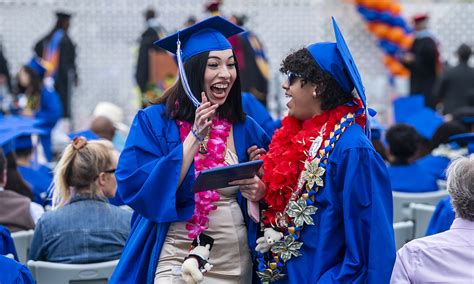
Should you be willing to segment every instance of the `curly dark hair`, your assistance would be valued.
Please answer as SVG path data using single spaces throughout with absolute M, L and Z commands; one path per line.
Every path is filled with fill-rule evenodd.
M 321 99 L 321 110 L 329 110 L 349 102 L 354 99 L 354 95 L 352 93 L 344 92 L 335 79 L 321 68 L 306 48 L 302 48 L 290 54 L 282 61 L 281 65 L 280 72 L 285 73 L 291 72 L 296 74 L 302 78 L 301 83 L 302 88 L 308 82 L 315 84 L 318 95 Z
M 416 153 L 419 146 L 420 140 L 420 136 L 414 127 L 403 123 L 402 123 L 391 126 L 386 133 L 386 140 L 389 146 L 390 153 L 394 156 L 394 161 L 391 163 L 395 165 L 400 164 L 408 164 L 410 160 Z

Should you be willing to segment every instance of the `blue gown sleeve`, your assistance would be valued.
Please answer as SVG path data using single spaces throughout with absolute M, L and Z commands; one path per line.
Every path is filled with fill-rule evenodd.
M 18 260 L 17 252 L 14 243 L 13 239 L 12 239 L 10 231 L 5 227 L 1 225 L 0 226 L 0 255 L 4 255 L 11 254 L 14 256 L 15 260 Z
M 440 201 L 437 205 L 429 224 L 426 234 L 427 236 L 437 234 L 449 230 L 455 218 L 455 213 L 451 205 L 449 196 Z
M 255 120 L 260 127 L 264 130 L 269 137 L 272 137 L 274 132 L 277 128 L 281 127 L 281 120 L 277 119 L 278 120 L 273 120 L 268 111 L 262 103 L 255 98 L 252 94 L 246 93 L 242 93 L 242 104 L 244 112 Z
M 50 90 L 47 88 L 43 88 L 41 99 L 41 106 L 39 111 L 34 115 L 40 122 L 38 126 L 44 127 L 50 129 L 54 127 L 57 121 L 61 118 L 63 110 L 61 102 L 58 95 L 55 90 Z
M 389 283 L 390 278 L 395 258 L 395 247 L 392 223 L 393 219 L 392 212 L 392 197 L 389 179 L 385 164 L 375 151 L 369 148 L 349 148 L 342 153 L 335 178 L 342 186 L 335 189 L 341 197 L 339 206 L 342 206 L 344 225 L 343 239 L 346 247 L 343 261 L 337 264 L 325 272 L 320 279 L 318 283 Z
M 6 283 L 11 284 L 34 284 L 35 282 L 30 272 L 27 267 L 12 259 L 10 259 L 0 254 L 0 284 Z
M 172 126 L 172 120 L 168 123 L 158 115 L 153 116 L 152 112 L 139 111 L 133 122 L 125 147 L 120 157 L 116 174 L 119 194 L 123 201 L 141 215 L 154 222 L 171 222 L 187 220 L 191 217 L 194 209 L 194 195 L 191 190 L 191 186 L 194 180 L 194 169 L 192 165 L 178 190 L 179 177 L 183 156 L 183 148 L 176 125 Z

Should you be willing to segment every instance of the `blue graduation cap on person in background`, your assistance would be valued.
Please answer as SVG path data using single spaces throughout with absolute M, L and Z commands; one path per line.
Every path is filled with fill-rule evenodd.
M 334 18 L 332 20 L 336 41 L 337 42 L 325 42 L 315 43 L 307 46 L 307 49 L 321 69 L 329 74 L 333 78 L 334 78 L 343 91 L 349 93 L 355 88 L 364 106 L 364 111 L 367 112 L 367 100 L 366 102 L 365 90 L 355 62 L 339 28 Z M 365 130 L 367 135 L 370 136 L 370 125 Z M 369 124 L 368 115 L 366 112 L 367 120 L 366 124 Z
M 31 149 L 33 148 L 33 144 L 31 135 L 29 134 L 22 134 L 16 138 L 14 143 L 15 149 L 16 151 L 21 150 L 26 150 Z
M 207 51 L 233 49 L 227 38 L 236 34 L 243 32 L 244 30 L 234 24 L 219 16 L 214 16 L 177 32 L 153 43 L 154 44 L 176 55 L 178 63 L 179 75 L 184 89 L 188 97 L 196 108 L 200 104 L 199 100 L 193 95 L 188 83 L 183 64 L 190 58 L 200 53 Z
M 409 95 L 411 96 L 401 97 L 393 101 L 394 114 L 396 123 L 403 123 L 406 116 L 419 111 L 425 108 L 425 100 L 423 95 Z
M 43 79 L 45 75 L 47 70 L 41 59 L 35 56 L 25 65 L 28 67 L 29 67 L 35 71 L 41 79 Z
M 454 142 L 463 143 L 467 144 L 468 152 L 469 154 L 473 154 L 474 152 L 474 133 L 462 133 L 464 134 L 459 134 L 449 137 L 449 141 Z
M 470 124 L 474 124 L 474 116 L 467 116 L 463 118 L 463 122 L 466 123 Z
M 35 126 L 38 120 L 24 117 L 10 116 L 6 116 L 1 118 L 0 119 L 0 144 L 6 156 L 10 151 L 16 150 L 16 139 L 24 135 L 31 137 L 31 134 L 44 134 L 45 130 Z M 20 146 L 25 146 L 28 142 L 21 139 L 19 140 Z
M 443 118 L 438 114 L 431 109 L 424 106 L 424 100 L 418 96 L 409 96 L 407 97 L 403 97 L 396 99 L 393 103 L 395 118 L 395 123 L 405 123 L 414 127 L 421 136 L 425 139 L 430 140 L 437 129 L 443 122 Z
M 373 117 L 369 117 L 371 130 L 371 139 L 374 140 L 381 140 L 383 135 L 383 133 L 386 129 L 385 128 L 378 120 Z
M 69 133 L 68 136 L 72 141 L 75 137 L 79 137 L 81 136 L 85 138 L 89 141 L 94 140 L 99 140 L 100 138 L 97 134 L 90 130 L 81 130 L 83 131 L 78 131 Z

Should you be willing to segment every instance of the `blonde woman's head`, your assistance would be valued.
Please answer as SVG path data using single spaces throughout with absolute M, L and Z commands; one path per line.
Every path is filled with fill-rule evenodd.
M 53 197 L 53 207 L 58 208 L 66 204 L 73 194 L 89 194 L 93 196 L 106 197 L 114 197 L 116 189 L 116 182 L 114 174 L 118 159 L 118 155 L 110 141 L 100 140 L 88 141 L 82 137 L 77 137 L 65 149 L 54 171 L 54 181 L 55 187 Z

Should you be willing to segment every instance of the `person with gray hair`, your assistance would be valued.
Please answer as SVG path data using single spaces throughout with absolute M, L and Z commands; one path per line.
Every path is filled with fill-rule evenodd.
M 474 262 L 474 180 L 474 155 L 468 157 L 462 157 L 452 162 L 447 171 L 447 185 L 452 205 L 456 214 L 456 218 L 448 231 L 438 234 L 414 240 L 402 247 L 397 253 L 397 257 L 391 278 L 391 283 L 419 283 L 434 282 L 469 283 L 474 280 L 474 275 L 471 270 Z

